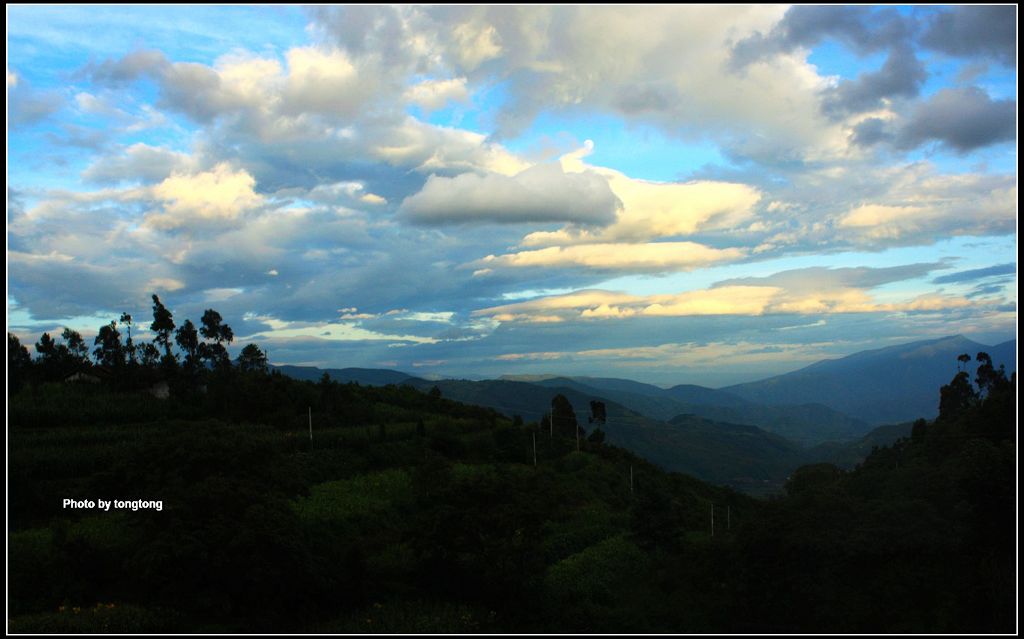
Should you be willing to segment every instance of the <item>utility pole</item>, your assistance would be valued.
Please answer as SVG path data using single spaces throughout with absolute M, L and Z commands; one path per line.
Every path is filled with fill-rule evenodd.
M 308 409 L 309 425 L 309 431 L 310 449 L 312 450 L 313 441 L 312 426 L 311 409 L 310 405 Z
M 576 432 L 576 442 L 577 452 L 581 451 L 580 450 L 580 436 L 579 438 L 580 429 L 578 425 L 577 424 L 575 428 Z
M 634 492 L 633 467 L 634 466 L 630 465 L 630 490 L 632 496 Z
M 534 432 L 532 433 L 533 451 L 533 462 L 535 467 L 537 466 L 537 462 L 536 441 L 536 433 Z

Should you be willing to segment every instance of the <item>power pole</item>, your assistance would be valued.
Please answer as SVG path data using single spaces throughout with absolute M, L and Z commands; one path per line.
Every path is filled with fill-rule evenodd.
M 537 466 L 537 462 L 536 441 L 536 433 L 534 432 L 532 433 L 533 451 L 533 462 L 535 467 Z
M 715 536 L 714 535 L 714 505 L 712 501 L 711 508 L 711 537 Z
M 633 465 L 630 465 L 630 490 L 632 496 L 634 492 L 633 468 Z
M 575 426 L 576 434 L 576 442 L 577 452 L 581 451 L 580 450 L 580 439 L 579 437 L 580 429 L 578 425 Z
M 313 441 L 312 426 L 311 409 L 311 405 L 308 409 L 309 427 L 309 431 L 310 449 L 312 450 Z

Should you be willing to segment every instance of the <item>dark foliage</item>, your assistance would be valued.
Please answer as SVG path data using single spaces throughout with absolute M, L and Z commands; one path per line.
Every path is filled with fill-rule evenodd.
M 199 367 L 170 353 L 134 357 L 124 342 L 121 356 L 87 370 L 118 369 L 93 384 L 69 384 L 50 376 L 76 360 L 74 335 L 39 339 L 37 361 L 8 334 L 9 398 L 9 629 L 19 632 L 344 632 L 348 633 L 573 632 L 647 633 L 728 632 L 952 633 L 1013 631 L 1015 609 L 1015 381 L 980 362 L 976 390 L 962 372 L 941 393 L 947 407 L 934 422 L 917 421 L 908 437 L 874 451 L 853 471 L 828 464 L 807 465 L 791 475 L 784 495 L 763 502 L 680 474 L 670 474 L 603 439 L 601 407 L 591 406 L 593 432 L 584 439 L 566 397 L 556 397 L 543 423 L 527 423 L 406 386 L 368 387 L 331 380 L 299 381 L 265 370 L 265 355 L 253 344 L 234 365 L 211 359 Z M 66 499 L 162 500 L 162 510 L 69 510 L 60 505 Z M 230 341 L 221 317 L 208 316 L 200 333 L 213 345 Z M 157 381 L 169 382 L 171 397 L 160 401 L 147 391 Z M 170 313 L 153 297 L 161 328 L 172 336 Z M 102 354 L 118 350 L 108 333 Z

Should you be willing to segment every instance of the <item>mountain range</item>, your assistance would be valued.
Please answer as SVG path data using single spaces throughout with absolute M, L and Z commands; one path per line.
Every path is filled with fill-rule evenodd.
M 628 379 L 547 375 L 519 375 L 479 381 L 450 379 L 426 380 L 395 370 L 355 368 L 327 369 L 305 366 L 276 366 L 282 373 L 300 379 L 319 380 L 325 372 L 337 381 L 373 385 L 409 385 L 425 391 L 436 388 L 449 399 L 493 408 L 507 415 L 535 422 L 551 409 L 552 396 L 562 393 L 574 407 L 578 422 L 587 429 L 591 401 L 605 402 L 608 421 L 601 427 L 610 443 L 629 449 L 668 470 L 688 473 L 708 481 L 729 485 L 753 494 L 776 491 L 795 468 L 806 463 L 826 461 L 849 467 L 859 462 L 876 446 L 886 445 L 908 434 L 912 420 L 937 416 L 939 389 L 957 373 L 957 356 L 965 352 L 973 358 L 968 368 L 973 378 L 977 352 L 988 352 L 996 366 L 1004 365 L 1008 375 L 1016 369 L 1016 340 L 988 347 L 959 335 L 865 351 L 837 359 L 821 361 L 794 372 L 720 389 L 685 384 L 664 388 Z

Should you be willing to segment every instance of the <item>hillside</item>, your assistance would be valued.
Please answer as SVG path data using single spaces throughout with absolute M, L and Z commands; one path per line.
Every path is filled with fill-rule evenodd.
M 782 494 L 765 501 L 664 469 L 612 443 L 621 438 L 662 464 L 682 461 L 691 469 L 746 488 L 768 484 L 803 452 L 760 429 L 683 416 L 659 423 L 609 402 L 605 441 L 577 440 L 570 423 L 541 428 L 451 398 L 457 391 L 503 397 L 528 391 L 550 397 L 555 389 L 512 382 L 450 382 L 441 390 L 304 381 L 241 367 L 132 369 L 132 374 L 92 384 L 53 383 L 45 366 L 32 363 L 8 398 L 8 629 L 12 634 L 155 633 L 233 634 L 258 632 L 336 634 L 577 633 L 703 634 L 818 633 L 1006 633 L 1015 629 L 1015 386 L 996 374 L 983 392 L 951 383 L 942 415 L 888 446 L 871 445 L 897 433 L 879 428 L 860 443 L 873 449 L 852 471 L 824 462 L 788 470 Z M 163 401 L 130 384 L 140 374 L 167 376 L 172 395 Z M 584 417 L 579 390 L 563 389 Z M 88 505 L 91 500 L 113 500 L 114 508 Z
M 563 394 L 573 406 L 579 424 L 589 431 L 588 419 L 591 400 L 604 401 L 609 419 L 603 428 L 610 443 L 626 448 L 667 470 L 691 474 L 706 481 L 734 486 L 760 494 L 780 487 L 786 476 L 804 460 L 796 446 L 756 427 L 722 423 L 696 418 L 682 418 L 671 424 L 644 416 L 636 411 L 609 400 L 608 393 L 588 388 L 571 380 L 564 380 L 570 385 L 548 387 L 530 383 L 500 380 L 469 381 L 465 380 L 447 380 L 431 381 L 416 380 L 407 382 L 423 391 L 437 387 L 443 396 L 461 402 L 493 408 L 508 416 L 518 415 L 529 421 L 536 421 L 551 410 L 551 399 L 556 394 Z
M 682 385 L 666 389 L 627 380 L 577 377 L 549 377 L 526 382 L 550 388 L 568 388 L 589 396 L 607 399 L 657 421 L 667 421 L 678 415 L 688 414 L 719 422 L 750 425 L 786 438 L 803 446 L 811 446 L 830 441 L 854 441 L 869 431 L 872 426 L 820 404 L 807 403 L 791 406 L 774 406 L 755 403 L 723 391 L 692 385 Z
M 972 359 L 978 351 L 989 352 L 996 366 L 1004 364 L 1008 374 L 1016 370 L 1016 341 L 1010 341 L 991 347 L 976 343 L 962 336 L 955 336 L 860 352 L 840 359 L 822 361 L 793 372 L 759 381 L 731 386 L 721 389 L 750 401 L 769 405 L 802 404 L 810 398 L 832 409 L 877 425 L 910 421 L 920 418 L 933 419 L 938 413 L 938 389 L 957 371 L 957 356 L 967 352 L 972 358 L 968 371 L 973 375 L 978 363 Z

